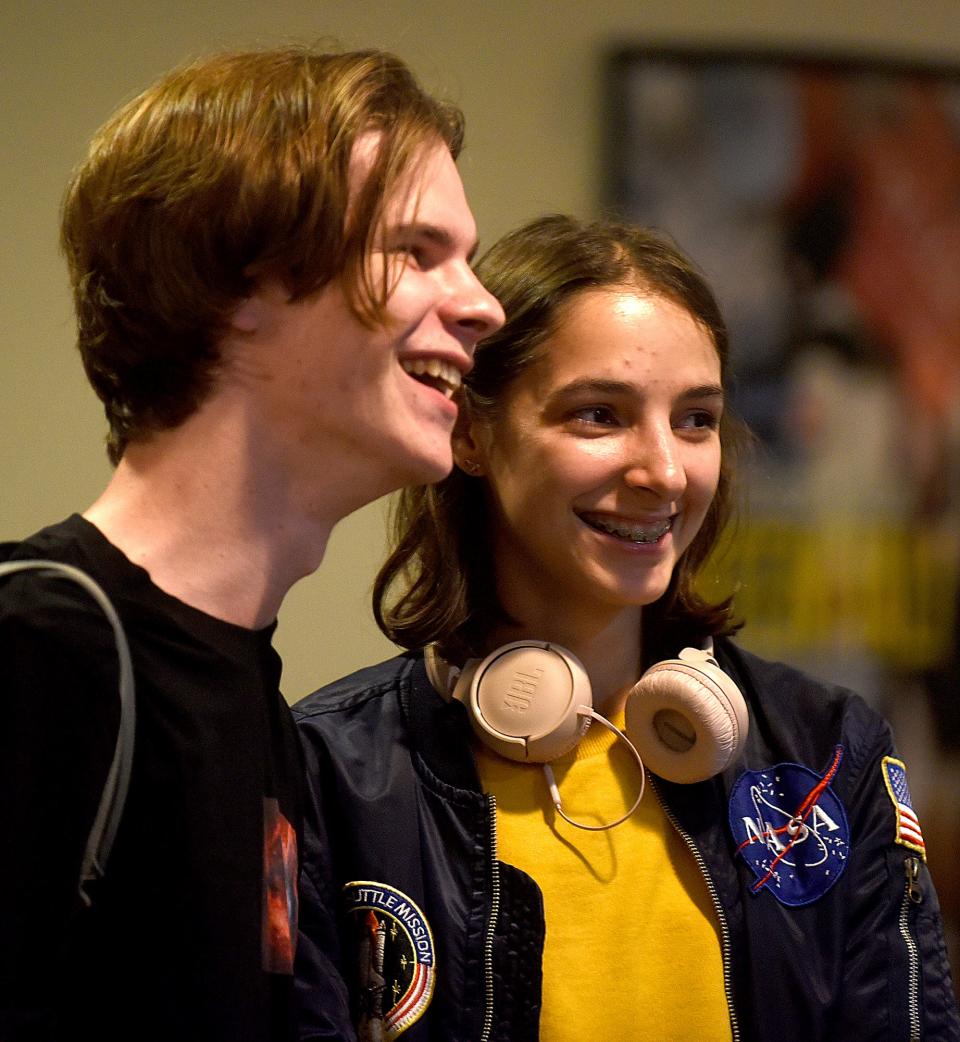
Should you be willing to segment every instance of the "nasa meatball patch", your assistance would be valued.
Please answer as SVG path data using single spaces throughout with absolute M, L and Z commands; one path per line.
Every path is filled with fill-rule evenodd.
M 757 877 L 752 889 L 756 894 L 765 888 L 784 905 L 796 907 L 809 904 L 821 898 L 837 881 L 844 871 L 850 852 L 850 832 L 845 810 L 830 785 L 840 765 L 843 751 L 838 745 L 829 768 L 821 775 L 800 764 L 781 763 L 761 771 L 747 771 L 737 780 L 730 798 L 729 810 L 730 826 L 740 854 Z
M 360 881 L 345 884 L 343 893 L 353 941 L 357 1004 L 355 1013 L 359 1042 L 377 1039 L 391 1040 L 400 1035 L 423 1015 L 432 1000 L 435 982 L 435 950 L 431 931 L 426 918 L 416 904 L 402 892 L 383 883 Z

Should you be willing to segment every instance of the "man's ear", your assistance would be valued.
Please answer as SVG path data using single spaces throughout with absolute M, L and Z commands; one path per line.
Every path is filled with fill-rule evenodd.
M 240 302 L 233 310 L 230 316 L 229 325 L 233 331 L 238 332 L 252 333 L 261 327 L 262 310 L 260 298 L 254 293 L 252 297 L 248 297 Z
M 250 296 L 240 301 L 229 317 L 229 327 L 235 332 L 243 334 L 254 334 L 261 328 L 263 317 L 263 301 L 259 294 L 255 292 Z
M 274 278 L 266 278 L 255 283 L 248 296 L 238 302 L 229 317 L 229 326 L 235 333 L 251 335 L 269 329 L 271 323 L 275 323 L 279 309 L 290 302 L 290 294 L 280 281 Z

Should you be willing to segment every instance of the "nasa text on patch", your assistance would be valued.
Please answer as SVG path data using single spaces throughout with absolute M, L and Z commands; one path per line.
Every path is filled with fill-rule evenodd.
M 839 745 L 826 771 L 821 775 L 800 764 L 781 763 L 759 771 L 746 771 L 736 782 L 729 802 L 729 822 L 738 850 L 757 878 L 752 887 L 756 894 L 765 888 L 783 904 L 796 907 L 817 901 L 835 884 L 844 871 L 850 851 L 850 831 L 844 807 L 830 786 L 842 761 L 843 750 Z
M 906 777 L 906 767 L 904 762 L 892 756 L 884 756 L 881 765 L 884 784 L 895 811 L 895 830 L 894 841 L 918 853 L 926 860 L 925 844 L 919 820 L 912 804 L 912 800 Z

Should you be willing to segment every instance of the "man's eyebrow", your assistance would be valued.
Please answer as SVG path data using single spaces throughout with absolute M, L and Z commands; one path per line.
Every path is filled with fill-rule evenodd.
M 392 226 L 387 229 L 387 235 L 391 238 L 415 238 L 424 239 L 447 251 L 455 251 L 457 247 L 457 241 L 447 228 L 428 223 L 415 221 Z M 478 248 L 478 244 L 475 240 L 466 254 L 468 262 L 472 262 Z

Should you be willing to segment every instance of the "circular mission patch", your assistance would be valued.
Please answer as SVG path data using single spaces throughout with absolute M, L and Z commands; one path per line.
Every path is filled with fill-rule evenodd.
M 418 906 L 402 892 L 386 884 L 369 881 L 358 881 L 345 884 L 343 892 L 353 945 L 357 1003 L 356 1017 L 359 1042 L 395 1039 L 419 1019 L 430 1005 L 435 985 L 435 965 L 433 937 L 427 920 Z
M 817 901 L 838 881 L 846 866 L 850 850 L 850 831 L 844 807 L 830 785 L 842 758 L 842 750 L 838 747 L 831 767 L 822 776 L 805 766 L 793 763 L 780 763 L 765 770 L 744 772 L 734 785 L 729 802 L 730 827 L 739 852 L 755 874 L 754 893 L 765 889 L 784 905 L 798 907 Z

